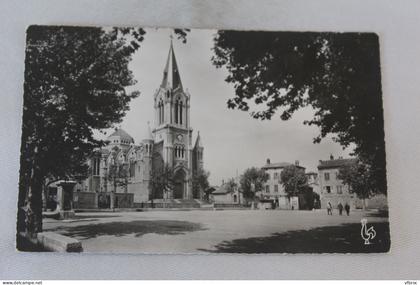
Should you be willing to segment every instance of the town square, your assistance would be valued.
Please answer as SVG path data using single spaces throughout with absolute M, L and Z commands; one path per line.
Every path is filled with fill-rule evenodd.
M 378 37 L 374 34 L 290 33 L 172 29 L 55 27 L 31 26 L 28 30 L 28 55 L 22 147 L 17 229 L 17 248 L 23 251 L 99 252 L 128 253 L 328 253 L 387 252 L 390 248 L 383 125 L 378 58 Z M 343 53 L 354 61 L 343 72 L 341 58 Z M 337 94 L 354 97 L 344 100 L 338 99 Z M 286 55 L 278 54 L 279 50 L 287 49 Z M 358 57 L 366 57 L 362 64 Z
M 332 252 L 380 252 L 386 250 L 389 246 L 389 235 L 387 218 L 383 213 L 375 212 L 364 213 L 360 211 L 354 212 L 349 216 L 340 216 L 337 212 L 326 219 L 326 211 L 297 211 L 275 210 L 269 211 L 245 210 L 167 211 L 158 210 L 142 212 L 99 212 L 78 213 L 76 219 L 59 221 L 52 219 L 44 219 L 44 230 L 57 232 L 67 236 L 74 237 L 82 242 L 84 252 L 145 253 L 288 253 L 311 252 L 315 253 Z M 367 216 L 370 224 L 374 225 L 378 235 L 370 246 L 365 246 L 364 241 L 360 233 L 360 219 Z

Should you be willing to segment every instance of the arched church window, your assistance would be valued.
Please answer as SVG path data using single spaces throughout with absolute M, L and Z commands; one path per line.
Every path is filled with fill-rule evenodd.
M 179 113 L 180 123 L 182 126 L 183 122 L 183 104 L 181 100 L 179 108 L 180 109 Z
M 159 124 L 162 124 L 164 120 L 164 105 L 162 100 L 161 98 L 158 105 L 159 115 Z
M 131 159 L 129 166 L 130 177 L 134 177 L 135 175 L 135 162 L 132 160 Z
M 175 103 L 175 123 L 178 124 L 178 107 L 179 101 L 178 99 Z
M 185 149 L 183 146 L 182 148 L 181 155 L 183 159 L 185 156 Z
M 93 167 L 92 172 L 93 170 L 93 175 L 98 176 L 100 172 L 100 159 L 98 158 L 94 158 L 93 161 Z
M 162 101 L 161 105 L 162 111 L 161 112 L 162 118 L 161 119 L 161 123 L 165 122 L 164 121 L 164 105 Z

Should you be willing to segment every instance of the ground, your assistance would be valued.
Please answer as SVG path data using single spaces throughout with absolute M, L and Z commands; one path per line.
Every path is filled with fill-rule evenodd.
M 225 252 L 256 253 L 343 252 L 385 252 L 389 250 L 390 243 L 388 218 L 380 213 L 355 211 L 348 216 L 339 216 L 337 212 L 332 216 L 328 216 L 324 210 L 313 211 L 247 210 L 230 210 L 206 211 L 194 210 L 192 211 L 168 211 L 77 213 L 77 218 L 69 221 L 58 221 L 50 219 L 44 219 L 44 230 L 57 232 L 81 240 L 85 252 L 151 253 L 212 253 Z M 369 227 L 373 226 L 377 234 L 370 245 L 365 245 L 360 233 L 361 229 L 361 220 L 363 216 L 367 218 Z

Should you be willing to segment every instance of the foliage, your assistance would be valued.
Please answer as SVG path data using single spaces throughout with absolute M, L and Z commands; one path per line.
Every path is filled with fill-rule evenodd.
M 169 164 L 165 164 L 160 167 L 155 168 L 151 173 L 151 181 L 150 179 L 152 190 L 152 199 L 158 197 L 162 194 L 162 198 L 166 196 L 165 194 L 169 193 L 170 191 L 174 189 L 175 185 L 175 175 L 173 167 L 169 166 Z
M 304 193 L 308 188 L 309 190 L 307 176 L 305 175 L 304 170 L 294 165 L 289 165 L 284 168 L 281 173 L 280 178 L 280 183 L 284 186 L 284 190 L 289 197 Z
M 97 147 L 103 146 L 105 142 L 94 139 L 93 130 L 107 129 L 120 122 L 129 109 L 129 102 L 139 95 L 139 91 L 127 92 L 125 88 L 136 84 L 128 65 L 134 52 L 138 50 L 146 32 L 141 28 L 117 28 L 105 29 L 90 27 L 30 26 L 27 31 L 27 43 L 25 63 L 25 73 L 20 175 L 18 208 L 25 210 L 25 215 L 18 214 L 18 231 L 25 231 L 31 234 L 42 231 L 42 185 L 47 181 L 87 176 L 86 157 Z M 188 30 L 176 29 L 175 34 L 185 43 Z
M 344 184 L 349 186 L 350 192 L 356 194 L 358 198 L 362 199 L 366 199 L 371 197 L 375 192 L 373 191 L 375 178 L 369 165 L 358 160 L 352 164 L 348 164 L 340 168 L 338 178 L 343 181 Z
M 206 189 L 208 189 L 210 185 L 209 184 L 208 178 L 210 174 L 209 172 L 204 170 L 204 169 L 199 168 L 193 173 L 192 180 L 192 186 L 194 194 L 194 197 L 200 197 L 199 193 L 205 193 Z
M 107 179 L 112 182 L 114 192 L 117 192 L 117 187 L 124 187 L 124 192 L 127 193 L 128 182 L 129 174 L 129 165 L 126 163 L 118 163 L 117 159 L 114 159 L 114 163 L 108 165 Z
M 231 178 L 227 180 L 226 185 L 227 193 L 231 193 L 235 192 L 235 189 L 236 191 L 238 185 L 235 180 L 234 178 Z
M 368 33 L 316 33 L 219 31 L 214 39 L 214 56 L 212 60 L 216 67 L 225 67 L 229 73 L 225 81 L 234 84 L 235 96 L 227 101 L 228 108 L 248 111 L 252 117 L 263 120 L 271 119 L 278 111 L 282 120 L 289 120 L 297 110 L 307 107 L 314 109 L 315 113 L 312 119 L 303 124 L 319 126 L 320 133 L 313 142 L 319 142 L 329 134 L 333 134 L 333 139 L 344 147 L 355 146 L 354 153 L 370 166 L 375 178 L 374 192 L 386 193 L 384 128 L 378 38 L 376 34 Z
M 93 137 L 93 129 L 109 128 L 114 123 L 120 122 L 129 108 L 128 103 L 140 94 L 136 92 L 126 93 L 125 88 L 136 83 L 128 67 L 132 54 L 139 46 L 134 39 L 129 43 L 116 29 L 105 31 L 99 28 L 91 28 L 31 26 L 27 31 L 27 44 L 25 64 L 24 100 L 23 113 L 19 199 L 18 206 L 26 208 L 26 222 L 19 221 L 18 226 L 25 225 L 26 232 L 33 233 L 42 231 L 42 186 L 46 179 L 67 179 L 76 174 L 86 175 L 86 158 L 94 148 L 104 144 Z M 132 29 L 129 31 L 142 33 L 142 29 Z
M 255 197 L 255 193 L 258 192 L 263 191 L 264 185 L 264 184 L 268 179 L 268 175 L 263 169 L 255 168 L 257 167 L 253 167 L 245 170 L 243 174 L 241 175 L 240 180 L 240 186 L 243 192 L 243 194 L 244 198 L 251 199 Z

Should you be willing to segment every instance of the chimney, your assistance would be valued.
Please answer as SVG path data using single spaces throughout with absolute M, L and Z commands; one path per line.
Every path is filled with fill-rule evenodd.
M 225 184 L 224 181 L 224 179 L 222 179 L 222 185 Z
M 330 156 L 330 160 L 334 160 L 334 157 L 331 153 Z
M 299 166 L 299 160 L 295 160 L 295 166 Z
M 271 159 L 267 158 L 266 163 L 269 164 L 270 164 L 270 160 Z

